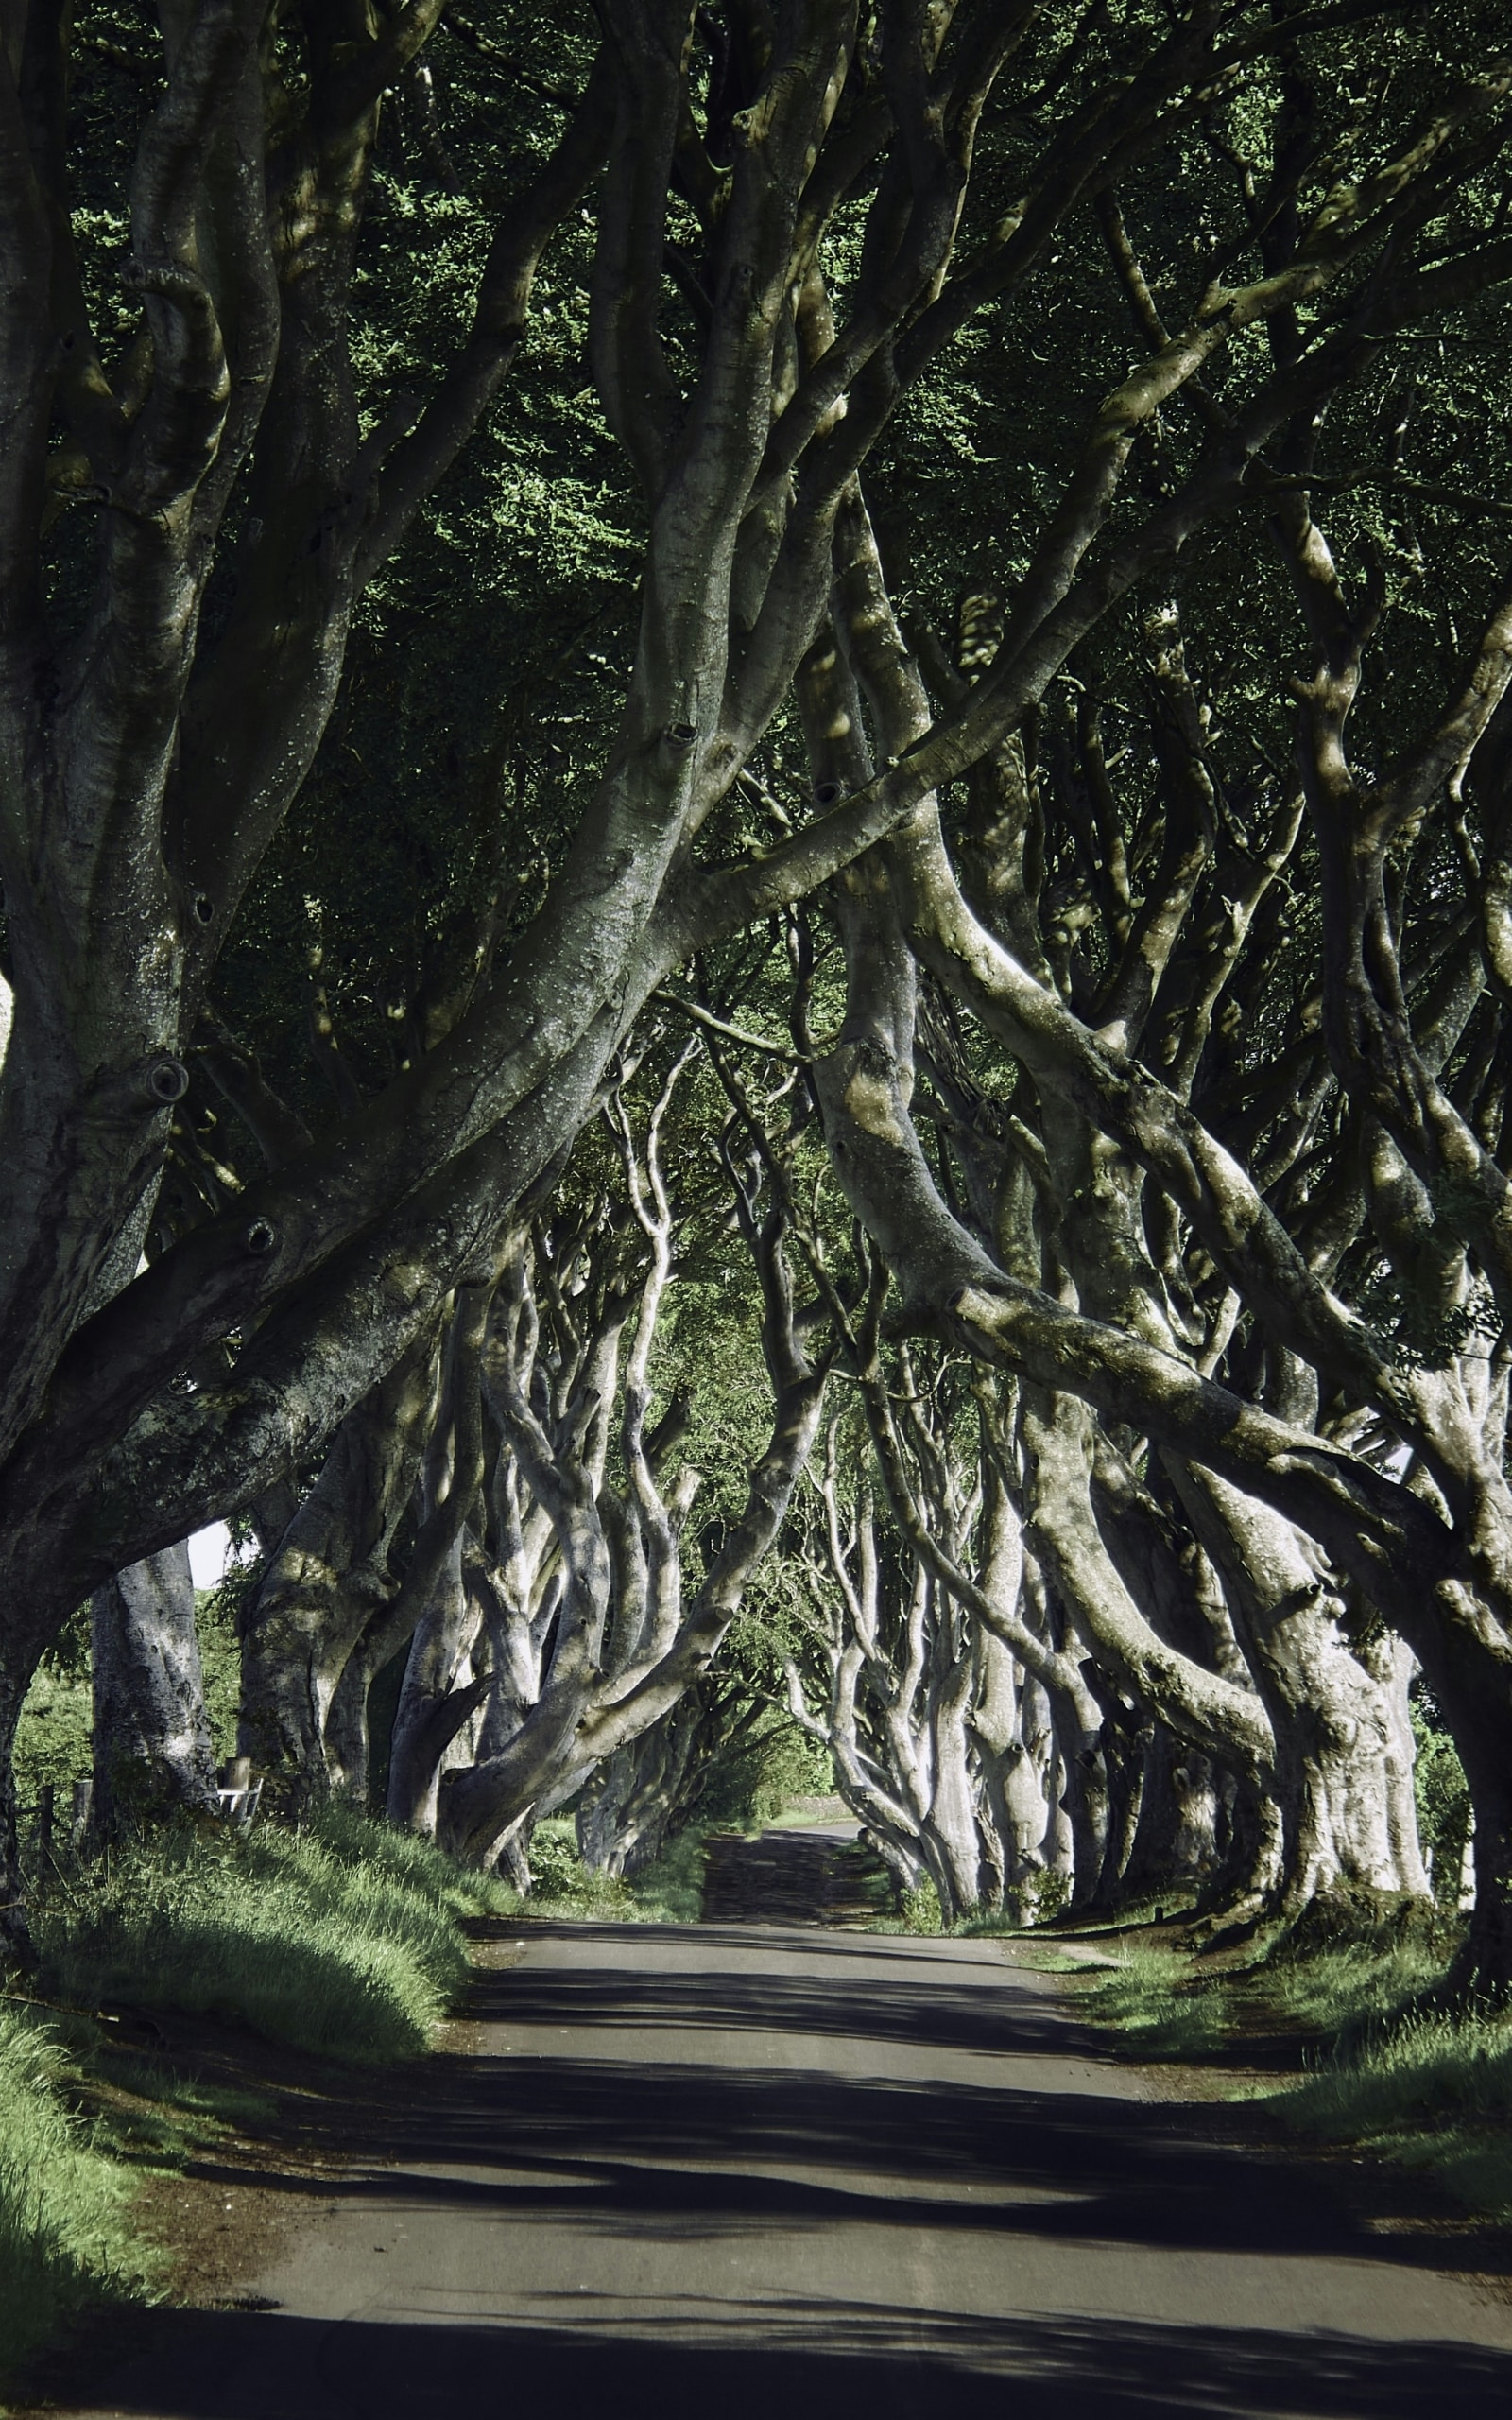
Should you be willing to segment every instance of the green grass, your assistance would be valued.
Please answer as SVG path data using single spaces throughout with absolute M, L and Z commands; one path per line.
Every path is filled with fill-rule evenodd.
M 1418 1945 L 1380 1945 L 1367 1941 L 1341 1943 L 1295 1957 L 1276 1953 L 1274 1943 L 1259 1941 L 1240 1956 L 1212 1960 L 1185 1947 L 1125 1941 L 1113 1950 L 1115 1965 L 1088 1983 L 1084 1998 L 1094 2015 L 1140 2037 L 1140 2047 L 1155 2059 L 1213 2056 L 1247 2037 L 1294 2035 L 1319 2046 L 1349 2035 L 1353 2029 L 1388 2020 L 1439 1980 L 1443 1961 Z
M 516 1912 L 519 1901 L 502 1882 L 455 1865 L 431 1845 L 335 1806 L 304 1831 L 260 1824 L 249 1836 L 173 1832 L 53 1882 L 33 1911 L 45 1990 L 63 2003 L 44 2021 L 34 2008 L 0 2003 L 0 2380 L 82 2307 L 148 2290 L 154 2257 L 131 2234 L 132 2169 L 174 2168 L 236 2124 L 267 2115 L 266 2099 L 117 2048 L 93 2013 L 111 2002 L 228 2016 L 273 2040 L 337 2060 L 371 2062 L 419 2053 L 470 1973 L 462 1919 Z M 97 2111 L 88 2126 L 76 2112 L 82 2102 Z
M 91 2132 L 69 2107 L 70 2064 L 57 2034 L 24 2010 L 0 2004 L 0 2384 L 21 2360 L 88 2304 L 144 2292 L 152 2275 L 152 2256 L 132 2240 L 129 2212 L 132 2180 L 99 2151 Z
M 546 1819 L 535 1828 L 529 1850 L 532 1882 L 528 1912 L 567 1921 L 696 1923 L 701 1909 L 705 1826 L 691 1826 L 679 1834 L 658 1859 L 627 1881 L 610 1880 L 591 1874 L 579 1856 L 573 1819 L 559 1816 Z
M 429 1845 L 336 1808 L 305 1830 L 259 1826 L 244 1839 L 177 1832 L 123 1854 L 67 1892 L 53 1890 L 42 1905 L 36 1927 L 48 1989 L 78 2007 L 115 2001 L 239 2019 L 270 2039 L 324 2056 L 371 2063 L 420 2053 L 468 1976 L 469 1962 L 460 1916 L 511 1911 L 518 1903 L 503 1884 L 455 1865 Z
M 1222 2051 L 1232 2040 L 1239 2020 L 1231 1973 L 1205 1968 L 1189 1955 L 1172 1949 L 1131 1944 L 1118 1951 L 1114 1968 L 1097 1973 L 1082 1995 L 1094 2016 L 1135 2036 L 1142 2052 L 1155 2059 L 1196 2059 Z
M 1471 2209 L 1512 2223 L 1512 2006 L 1454 2011 L 1434 2007 L 1432 1996 L 1446 1971 L 1445 1947 L 1365 1938 L 1290 1955 L 1283 1945 L 1255 1944 L 1240 1958 L 1210 1962 L 1194 1950 L 1127 1942 L 1119 1948 L 1117 1967 L 1079 1985 L 1078 2003 L 1091 2015 L 1130 2035 L 1142 2054 L 1156 2059 L 1243 2061 L 1279 2052 L 1295 2070 L 1264 2095 L 1291 2127 L 1320 2139 L 1355 2144 L 1429 2171 Z M 1255 2094 L 1253 2074 L 1234 2082 L 1235 2093 Z
M 1324 2138 L 1358 2142 L 1389 2157 L 1429 2169 L 1466 2204 L 1504 2223 L 1512 2222 L 1512 2008 L 1464 2014 L 1413 2008 L 1348 2040 L 1280 2100 L 1289 2123 Z
M 51 1785 L 59 1791 L 60 1822 L 65 1817 L 67 1795 L 74 1781 L 88 1775 L 93 1769 L 92 1692 L 87 1606 L 73 1617 L 31 1681 L 19 1719 L 14 1753 L 16 1786 L 25 1832 L 41 1786 Z M 217 1760 L 234 1754 L 240 1652 L 229 1609 L 217 1592 L 198 1591 L 197 1623 L 208 1720 Z

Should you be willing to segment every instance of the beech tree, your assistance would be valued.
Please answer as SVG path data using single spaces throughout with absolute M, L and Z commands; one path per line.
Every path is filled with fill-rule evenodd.
M 1026 1387 L 1019 1436 L 1049 1512 L 1104 1431 L 1143 1486 L 1140 1440 L 1178 1465 L 1215 1569 L 1240 1497 L 1278 1524 L 1243 1562 L 1282 1574 L 1312 1549 L 1412 1643 L 1472 1765 L 1484 1886 L 1473 1956 L 1489 1974 L 1512 1961 L 1506 1760 L 1470 1738 L 1489 1672 L 1504 1703 L 1501 1465 L 1441 1368 L 1407 1368 L 1323 1272 L 1155 1047 L 1177 955 L 1213 852 L 1198 793 L 1211 745 L 1176 719 L 1190 767 L 1161 868 L 1117 890 L 1127 809 L 1096 807 L 1118 964 L 1079 967 L 1073 899 L 1043 899 L 1036 736 L 1049 702 L 1180 561 L 1217 559 L 1233 515 L 1291 562 L 1306 615 L 1305 804 L 1328 873 L 1327 1066 L 1405 1172 L 1375 1185 L 1463 1249 L 1463 1316 L 1490 1274 L 1500 1178 L 1391 968 L 1392 847 L 1459 806 L 1505 677 L 1503 609 L 1466 599 L 1469 670 L 1393 715 L 1364 821 L 1341 786 L 1342 732 L 1377 625 L 1325 560 L 1315 483 L 1375 475 L 1368 451 L 1328 455 L 1322 426 L 1358 433 L 1407 347 L 1485 314 L 1512 266 L 1501 223 L 1508 80 L 1475 9 L 1451 31 L 1363 6 L 1013 7 L 610 1 L 509 103 L 532 173 L 494 204 L 470 325 L 420 396 L 387 390 L 380 369 L 392 287 L 364 280 L 386 99 L 437 35 L 440 3 L 338 10 L 207 0 L 166 18 L 130 108 L 104 118 L 100 59 L 64 15 L 32 0 L 6 45 L 0 716 L 9 1026 L 0 1116 L 9 1176 L 0 1282 L 0 1770 L 34 1661 L 81 1596 L 222 1512 L 280 1503 L 358 1407 L 418 1384 L 509 1269 L 521 1225 L 653 994 L 763 920 L 834 883 L 850 987 L 838 1039 L 806 1053 L 836 1169 L 914 1319 Z M 247 1060 L 220 1059 L 264 1167 L 164 1221 L 162 1180 L 213 1025 L 216 972 L 306 786 L 337 702 L 354 619 L 396 549 L 413 542 L 517 356 L 538 272 L 590 214 L 586 369 L 563 364 L 562 410 L 588 376 L 641 523 L 635 620 L 549 880 L 452 949 L 387 1081 L 354 1089 L 315 1132 L 273 1117 Z M 918 1146 L 909 1109 L 919 966 L 1065 1111 L 1055 1182 L 1073 1225 L 1047 1278 L 954 1215 Z M 1005 451 L 998 579 L 973 658 L 953 667 L 927 609 L 960 560 L 888 586 L 886 505 L 905 537 L 911 470 L 985 343 L 1027 354 L 1044 319 L 1094 290 L 1096 308 Z M 1146 1215 L 1199 1255 L 1321 1390 L 1318 1408 L 1243 1381 L 1125 1253 L 1119 1294 L 1093 1282 Z M 1203 1751 L 1258 1759 L 1280 1708 L 1148 1638 L 1110 1589 L 1129 1688 L 1163 1682 Z M 129 239 L 125 272 L 69 185 L 79 139 Z M 1335 1433 L 1334 1394 L 1418 1458 L 1404 1477 Z M 504 1800 L 457 1788 L 455 1838 L 496 1839 Z M 1224 986 L 1197 979 L 1185 1009 L 1198 1052 Z M 1146 202 L 1160 237 L 1157 275 L 1129 230 Z M 522 36 L 528 12 L 499 6 L 479 39 Z M 1397 482 L 1418 477 L 1411 427 L 1384 465 Z

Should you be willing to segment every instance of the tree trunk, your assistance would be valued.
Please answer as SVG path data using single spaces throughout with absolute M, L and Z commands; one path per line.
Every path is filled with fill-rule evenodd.
M 455 1538 L 432 1600 L 416 1628 L 393 1729 L 387 1796 L 388 1821 L 429 1837 L 435 1833 L 438 1787 L 446 1752 L 486 1697 L 490 1676 L 474 1677 L 471 1658 L 481 1629 L 481 1615 L 467 1587 L 463 1568 L 463 1537 Z
M 329 1782 L 325 1729 L 346 1666 L 373 1619 L 395 1592 L 388 1558 L 412 1492 L 427 1431 L 437 1418 L 435 1334 L 428 1330 L 392 1371 L 340 1424 L 317 1479 L 281 1535 L 247 1616 L 243 1638 L 238 1746 L 273 1783 L 275 1791 L 295 1813 L 324 1793 Z
M 1283 1853 L 1276 1904 L 1288 1920 L 1297 1918 L 1314 1899 L 1332 1892 L 1356 1900 L 1430 1897 L 1414 1825 L 1403 1821 L 1401 1681 L 1390 1657 L 1379 1674 L 1352 1652 L 1342 1621 L 1343 1607 L 1320 1576 L 1320 1559 L 1291 1523 L 1211 1473 L 1172 1469 L 1206 1551 L 1219 1571 L 1238 1634 L 1272 1725 L 1277 1749 L 1270 1789 L 1281 1819 Z
M 1512 1990 L 1512 1708 L 1506 1689 L 1487 1687 L 1479 1657 L 1465 1656 L 1430 1678 L 1464 1769 L 1470 1800 L 1473 1827 L 1470 1852 L 1474 1877 L 1474 1897 L 1467 1931 L 1454 1963 L 1451 1981 L 1463 1993 L 1502 1996 Z
M 1056 1713 L 1060 1781 L 1057 1801 L 1069 1831 L 1069 1876 L 1072 1906 L 1079 1909 L 1091 1899 L 1100 1876 L 1108 1839 L 1110 1801 L 1105 1759 L 1100 1745 L 1087 1743 L 1080 1723 L 1074 1716 L 1064 1723 L 1059 1706 Z
M 1218 1856 L 1219 1789 L 1214 1762 L 1157 1722 L 1146 1743 L 1139 1825 L 1125 1875 L 1125 1887 L 1130 1895 L 1183 1906 L 1198 1896 L 1217 1867 Z
M 8 1961 L 27 1974 L 35 1971 L 38 1961 L 25 1914 L 25 1878 L 21 1869 L 13 1755 L 15 1732 L 34 1666 L 29 1655 L 0 1652 L 0 1965 Z M 0 1651 L 11 1645 L 0 1631 Z
M 92 1607 L 95 1822 L 106 1834 L 176 1813 L 215 1814 L 218 1811 L 213 1750 L 204 1701 L 188 1547 L 182 1543 L 133 1564 L 94 1594 Z
M 954 1923 L 975 1912 L 981 1902 L 984 1859 L 974 1789 L 970 1768 L 968 1729 L 975 1675 L 969 1647 L 952 1655 L 946 1641 L 957 1625 L 943 1603 L 936 1612 L 943 1634 L 936 1644 L 936 1654 L 946 1667 L 931 1687 L 929 1708 L 932 1787 L 922 1840 L 947 1920 Z
M 1126 1877 L 1142 1819 L 1148 1754 L 1156 1726 L 1147 1717 L 1143 1720 L 1110 1697 L 1111 1712 L 1104 1723 L 1100 1742 L 1108 1787 L 1108 1816 L 1101 1866 L 1090 1894 L 1078 1903 L 1091 1910 L 1110 1911 L 1118 1908 L 1127 1895 Z

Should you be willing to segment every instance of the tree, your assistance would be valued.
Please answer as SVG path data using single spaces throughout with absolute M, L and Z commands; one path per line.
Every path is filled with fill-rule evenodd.
M 0 1114 L 13 1191 L 5 1239 L 0 1759 L 34 1658 L 82 1593 L 215 1513 L 269 1497 L 472 1289 L 497 1284 L 522 1208 L 584 1119 L 644 1003 L 679 968 L 885 845 L 885 877 L 905 942 L 1045 1085 L 1061 1077 L 1216 1252 L 1234 1184 L 1160 1092 L 966 911 L 932 820 L 941 787 L 1005 758 L 1078 648 L 1221 517 L 1302 493 L 1288 435 L 1368 387 L 1383 350 L 1469 309 L 1506 274 L 1495 198 L 1505 134 L 1505 79 L 1432 23 L 1382 31 L 1355 7 L 1083 10 L 888 5 L 863 21 L 838 0 L 765 12 L 610 0 L 566 128 L 524 199 L 499 213 L 470 332 L 426 403 L 358 391 L 354 315 L 385 93 L 417 57 L 439 13 L 418 0 L 387 18 L 200 0 L 145 75 L 129 162 L 91 98 L 74 115 L 129 199 L 131 266 L 120 363 L 95 325 L 101 264 L 76 250 L 65 169 L 75 32 L 38 7 L 6 72 L 5 237 L 15 269 L 5 323 L 4 867 L 14 1011 Z M 217 956 L 332 716 L 356 596 L 415 522 L 512 361 L 542 248 L 592 187 L 597 204 L 587 337 L 593 380 L 644 515 L 638 624 L 604 750 L 539 912 L 459 955 L 393 1077 L 309 1140 L 264 1129 L 267 1170 L 141 1259 Z M 1205 264 L 1194 300 L 1080 363 L 1105 383 L 1085 443 L 1088 376 L 1069 377 L 1030 476 L 1032 534 L 990 667 L 953 697 L 899 688 L 896 618 L 854 610 L 870 580 L 865 478 L 899 484 L 909 408 L 925 427 L 974 328 L 1017 340 L 1102 209 L 1120 314 L 1150 286 L 1119 251 L 1114 196 L 1144 181 Z M 1046 1390 L 1161 1401 L 1162 1445 L 1260 1490 L 1366 1585 L 1396 1559 L 1444 1582 L 1437 1513 L 1374 1471 L 1296 1443 L 1297 1430 L 1252 1409 L 1204 1424 L 1200 1374 L 1171 1380 L 1162 1347 L 1005 1292 L 994 1266 L 944 1255 L 954 1284 L 936 1312 L 973 1351 L 1028 1353 Z M 1267 1229 L 1245 1273 L 1256 1307 L 1283 1299 L 1300 1357 L 1328 1334 L 1363 1379 L 1355 1325 L 1329 1322 Z M 823 724 L 831 598 L 876 725 L 843 698 Z M 789 786 L 794 683 L 816 752 L 813 783 Z M 1321 98 L 1368 56 L 1383 42 L 1388 87 Z M 1377 1519 L 1351 1565 L 1340 1531 L 1366 1503 Z M 1320 112 L 1296 143 L 1284 114 L 1300 84 Z M 1195 436 L 1160 454 L 1187 400 Z

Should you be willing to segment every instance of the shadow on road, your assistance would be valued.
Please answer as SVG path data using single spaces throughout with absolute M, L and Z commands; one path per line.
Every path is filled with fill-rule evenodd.
M 954 2320 L 921 2346 L 917 2315 L 820 2302 L 772 2308 L 758 2338 L 698 2343 L 648 2325 L 643 2337 L 577 2310 L 571 2329 L 318 2322 L 248 2312 L 156 2314 L 132 2367 L 154 2384 L 112 2388 L 112 2411 L 169 2420 L 307 2420 L 401 2414 L 409 2420 L 464 2411 L 473 2420 L 545 2408 L 579 2420 L 598 2411 L 634 2417 L 707 2411 L 720 2420 L 765 2420 L 796 2409 L 885 2420 L 1145 2420 L 1153 2414 L 1309 2415 L 1309 2420 L 1503 2420 L 1512 2404 L 1512 2357 L 1450 2343 L 1373 2344 L 1332 2335 L 1293 2339 L 1258 2332 L 1088 2320 L 1043 2323 Z
M 1098 2038 L 1063 2019 L 1039 1983 L 940 1948 L 828 1938 L 785 1963 L 750 1960 L 751 1935 L 665 1936 L 679 1963 L 648 1963 L 648 1935 L 574 1927 L 568 1956 L 480 1975 L 473 2015 L 500 2029 L 474 2056 L 450 2052 L 365 2085 L 289 2100 L 284 2144 L 351 2164 L 319 2179 L 208 2161 L 202 2172 L 333 2206 L 364 2257 L 427 2241 L 429 2267 L 369 2259 L 338 2321 L 247 2308 L 148 2313 L 114 2340 L 108 2410 L 160 2420 L 321 2420 L 529 2412 L 541 2399 L 570 2420 L 596 2412 L 786 2420 L 785 2404 L 868 2420 L 1108 2420 L 1187 2412 L 1293 2420 L 1503 2420 L 1512 2410 L 1512 2354 L 1464 2342 L 1384 2341 L 1397 2288 L 1381 2280 L 1382 2338 L 1309 2325 L 1285 2306 L 1298 2262 L 1316 2256 L 1336 2275 L 1453 2265 L 1453 2245 L 1408 2180 L 1333 2168 L 1265 2137 L 1251 2114 L 1097 2095 L 1076 2063 L 1104 2056 Z M 1246 2264 L 1248 2303 L 1275 2325 L 1219 2326 L 1202 2295 L 1226 2258 Z M 1040 2283 L 1011 2318 L 1016 2293 L 958 2291 L 957 2243 L 978 2276 L 1011 2280 L 1031 2243 Z M 544 2283 L 517 2298 L 508 2246 L 550 2242 Z M 1100 2301 L 1091 2279 L 1110 2280 L 1109 2308 L 1179 2311 L 1182 2322 L 1067 2315 Z M 820 2273 L 825 2240 L 890 2248 Z M 483 2269 L 451 2265 L 443 2248 L 482 2229 Z M 958 2054 L 1007 2051 L 965 2082 L 944 2071 Z M 895 2230 L 935 2244 L 917 2292 L 912 2248 Z M 89 2410 L 100 2395 L 98 2351 L 87 2357 Z M 764 2267 L 765 2248 L 787 2244 L 786 2268 Z M 841 2040 L 887 2049 L 830 2058 Z M 1154 2300 L 1141 2300 L 1152 2261 L 1162 2279 Z M 893 2045 L 922 2052 L 912 2075 Z
M 789 2034 L 905 2043 L 914 2048 L 1107 2063 L 1106 2038 L 1068 2021 L 1035 1985 L 954 1960 L 907 1951 L 879 1992 L 874 1937 L 857 1943 L 856 1980 L 716 1967 L 657 1973 L 636 1963 L 638 1936 L 605 1928 L 601 1937 L 624 1955 L 610 1966 L 522 1968 L 481 1976 L 472 2014 L 500 2027 L 604 2031 L 594 2055 L 439 2057 L 413 2070 L 409 2091 L 388 2082 L 356 2124 L 351 2107 L 314 2108 L 300 2119 L 302 2143 L 320 2155 L 355 2152 L 357 2167 L 327 2192 L 413 2198 L 412 2165 L 426 2167 L 425 2197 L 566 2217 L 578 2228 L 644 2237 L 828 2225 L 850 2214 L 875 2225 L 1020 2233 L 1029 2212 L 1040 2238 L 1246 2255 L 1329 2253 L 1441 2270 L 1449 2251 L 1441 2224 L 1424 2222 L 1421 2181 L 1372 2167 L 1366 2197 L 1390 2232 L 1364 2225 L 1340 2194 L 1344 2172 L 1282 2141 L 1235 2105 L 1200 2106 L 1033 2088 L 1009 2070 L 980 2084 L 845 2074 L 817 2064 L 722 2066 L 657 2061 L 614 2035 Z M 1479 2238 L 1476 2265 L 1512 2270 L 1507 2245 Z

